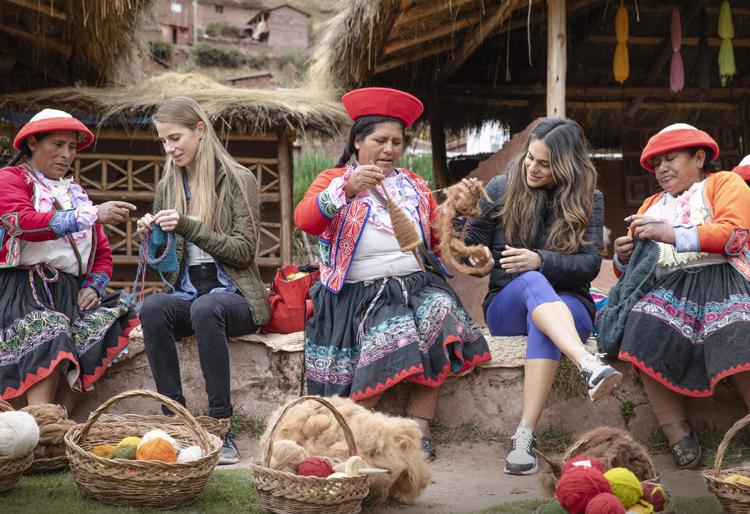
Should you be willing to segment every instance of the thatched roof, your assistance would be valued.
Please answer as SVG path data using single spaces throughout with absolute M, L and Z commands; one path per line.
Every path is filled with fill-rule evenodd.
M 166 73 L 135 85 L 104 88 L 79 87 L 50 89 L 0 96 L 0 117 L 4 111 L 7 118 L 27 117 L 46 107 L 66 110 L 98 125 L 124 125 L 129 127 L 146 126 L 150 124 L 149 118 L 163 101 L 174 96 L 189 96 L 195 99 L 206 111 L 210 118 L 222 126 L 241 134 L 258 134 L 285 127 L 301 133 L 307 132 L 324 136 L 332 136 L 348 126 L 349 119 L 339 102 L 323 98 L 307 92 L 240 89 L 220 84 L 209 78 L 198 74 Z
M 136 56 L 144 49 L 139 37 L 139 28 L 150 18 L 153 0 L 0 0 L 0 69 L 3 79 L 0 83 L 0 91 L 14 91 L 43 87 L 78 84 L 98 85 L 131 76 L 135 72 Z
M 426 120 L 431 105 L 441 105 L 447 130 L 479 125 L 486 120 L 501 120 L 515 132 L 523 129 L 531 120 L 545 112 L 547 49 L 547 1 L 527 0 L 345 0 L 315 52 L 310 74 L 311 86 L 337 96 L 344 90 L 368 85 L 396 87 L 416 94 L 427 104 Z M 568 86 L 567 115 L 581 122 L 597 146 L 617 146 L 623 126 L 659 127 L 674 121 L 738 124 L 740 98 L 750 93 L 750 9 L 741 2 L 733 2 L 735 36 L 734 50 L 738 73 L 728 88 L 720 87 L 717 61 L 719 41 L 717 31 L 718 3 L 707 0 L 637 0 L 641 20 L 637 21 L 634 2 L 624 2 L 630 14 L 630 78 L 622 85 L 615 83 L 611 67 L 616 43 L 614 17 L 619 3 L 606 0 L 567 0 Z M 669 90 L 670 44 L 670 17 L 673 6 L 681 13 L 686 87 L 677 95 Z M 697 63 L 699 37 L 704 26 L 708 32 L 710 58 L 708 74 L 700 73 Z M 699 88 L 700 77 L 709 79 L 708 87 Z

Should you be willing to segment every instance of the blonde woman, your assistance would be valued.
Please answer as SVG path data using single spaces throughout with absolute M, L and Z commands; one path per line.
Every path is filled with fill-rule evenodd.
M 562 118 L 550 118 L 543 121 L 532 131 L 525 151 L 506 174 L 492 179 L 486 188 L 491 201 L 480 200 L 482 215 L 469 223 L 465 239 L 468 244 L 483 244 L 490 248 L 496 264 L 490 275 L 489 290 L 483 305 L 487 324 L 493 336 L 528 335 L 525 369 L 522 419 L 512 440 L 512 450 L 506 459 L 505 472 L 511 474 L 531 474 L 537 472 L 534 430 L 542 414 L 562 352 L 579 367 L 591 399 L 595 400 L 609 393 L 621 381 L 621 374 L 586 351 L 582 343 L 591 332 L 595 310 L 589 291 L 590 282 L 599 272 L 602 248 L 603 196 L 595 187 L 596 171 L 588 155 L 588 146 L 581 127 L 574 121 Z M 465 180 L 459 184 L 461 199 L 460 212 L 478 201 Z
M 253 333 L 271 317 L 266 294 L 255 259 L 258 236 L 259 209 L 258 190 L 254 175 L 234 160 L 222 145 L 205 113 L 195 101 L 186 97 L 175 97 L 162 104 L 152 120 L 167 156 L 162 179 L 157 186 L 152 214 L 147 214 L 138 221 L 138 234 L 145 235 L 155 225 L 175 236 L 179 273 L 164 276 L 174 290 L 170 293 L 157 293 L 146 298 L 140 312 L 147 355 L 158 391 L 184 405 L 175 339 L 195 334 L 208 399 L 209 415 L 215 418 L 229 418 L 233 411 L 230 395 L 230 373 L 227 337 Z M 219 463 L 235 463 L 240 458 L 230 430 L 219 453 Z

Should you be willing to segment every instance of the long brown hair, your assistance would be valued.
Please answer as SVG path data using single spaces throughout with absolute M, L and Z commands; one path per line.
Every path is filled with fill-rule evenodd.
M 230 186 L 239 188 L 247 207 L 252 223 L 256 241 L 258 243 L 258 220 L 249 197 L 251 193 L 258 200 L 258 190 L 254 175 L 231 156 L 222 144 L 205 112 L 196 101 L 188 97 L 174 97 L 161 104 L 153 118 L 153 122 L 174 123 L 195 130 L 199 122 L 203 122 L 206 128 L 205 134 L 199 144 L 196 156 L 196 187 L 191 200 L 195 204 L 198 217 L 209 228 L 225 235 L 224 229 L 230 225 L 231 213 L 224 207 L 229 203 L 227 197 Z M 187 203 L 183 186 L 183 176 L 187 171 L 175 163 L 171 156 L 167 156 L 164 168 L 164 179 L 168 185 L 166 189 L 165 204 L 183 214 L 187 213 Z M 224 181 L 218 191 L 215 187 L 215 177 L 217 162 L 219 167 L 225 171 L 228 180 Z M 252 176 L 255 190 L 251 192 L 246 189 L 246 173 Z
M 511 245 L 515 235 L 530 247 L 537 235 L 540 214 L 544 209 L 549 198 L 548 193 L 542 188 L 528 187 L 524 162 L 531 141 L 542 141 L 548 147 L 554 184 L 552 195 L 554 221 L 549 229 L 545 243 L 545 249 L 566 253 L 573 253 L 585 244 L 584 236 L 593 208 L 593 195 L 596 184 L 597 172 L 589 156 L 589 146 L 582 129 L 575 121 L 565 118 L 548 118 L 539 123 L 531 133 L 524 152 L 514 163 L 508 173 L 505 201 L 500 213 L 507 241 Z

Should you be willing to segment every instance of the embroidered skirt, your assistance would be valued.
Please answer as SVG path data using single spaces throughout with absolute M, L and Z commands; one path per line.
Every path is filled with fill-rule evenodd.
M 434 387 L 440 386 L 449 375 L 463 372 L 491 358 L 486 340 L 451 288 L 442 278 L 431 272 L 417 272 L 409 275 L 356 283 L 346 283 L 338 294 L 325 290 L 318 281 L 311 290 L 315 315 L 307 322 L 305 343 L 305 361 L 308 390 L 309 394 L 347 396 L 357 400 L 373 396 L 404 380 Z
M 628 361 L 670 389 L 691 397 L 707 397 L 712 395 L 717 382 L 730 375 L 750 370 L 750 285 L 743 276 L 728 264 L 718 264 L 672 272 L 658 279 L 651 290 L 633 307 L 626 323 L 619 359 Z
M 9 399 L 22 395 L 31 386 L 53 373 L 62 373 L 72 389 L 80 391 L 91 390 L 95 381 L 99 379 L 112 361 L 127 345 L 129 331 L 138 323 L 135 313 L 120 301 L 120 292 L 103 298 L 100 306 L 93 310 L 79 311 L 77 305 L 80 280 L 72 275 L 57 271 L 57 280 L 45 282 L 38 273 L 23 269 L 0 269 L 0 398 Z M 51 276 L 53 271 L 47 267 L 44 275 Z M 33 289 L 29 277 L 34 279 Z

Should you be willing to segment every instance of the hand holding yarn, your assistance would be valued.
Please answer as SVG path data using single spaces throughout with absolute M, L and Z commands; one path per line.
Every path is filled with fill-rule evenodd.
M 145 233 L 146 234 L 150 232 L 154 224 L 154 217 L 150 213 L 146 213 L 145 215 L 138 220 L 136 224 L 137 226 L 137 234 L 142 237 Z
M 344 189 L 347 198 L 352 198 L 361 192 L 380 184 L 385 178 L 383 171 L 381 168 L 373 164 L 357 166 L 352 172 L 348 179 Z
M 160 211 L 154 216 L 153 221 L 155 224 L 159 225 L 162 230 L 166 232 L 173 232 L 177 226 L 181 216 L 176 210 L 172 209 L 169 209 Z

